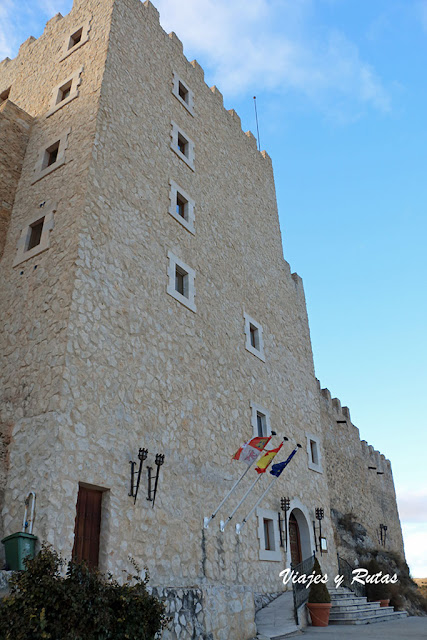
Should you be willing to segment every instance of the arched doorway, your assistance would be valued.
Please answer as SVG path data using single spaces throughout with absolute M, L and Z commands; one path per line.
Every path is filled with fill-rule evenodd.
M 289 560 L 294 566 L 312 555 L 313 551 L 310 530 L 307 518 L 301 508 L 293 508 L 290 513 L 288 522 L 289 540 Z

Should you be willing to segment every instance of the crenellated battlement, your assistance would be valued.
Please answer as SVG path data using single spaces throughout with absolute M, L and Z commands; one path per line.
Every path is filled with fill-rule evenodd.
M 167 34 L 160 24 L 160 14 L 156 7 L 148 0 L 142 3 L 138 0 L 138 4 L 145 13 L 145 17 L 158 25 L 162 32 L 176 48 L 179 55 L 183 56 L 189 67 L 190 73 L 196 74 L 200 80 L 204 82 L 205 86 L 218 101 L 230 117 L 231 122 L 238 125 L 241 133 L 245 135 L 249 142 L 250 147 L 259 152 L 260 156 L 271 164 L 271 158 L 265 150 L 258 150 L 257 139 L 251 131 L 243 131 L 240 118 L 234 109 L 225 109 L 222 94 L 216 86 L 209 87 L 204 79 L 205 74 L 203 69 L 196 60 L 189 61 L 186 57 L 183 51 L 183 44 L 174 31 Z M 29 36 L 26 41 L 21 44 L 17 55 L 14 59 L 6 58 L 0 62 L 0 71 L 8 65 L 12 63 L 19 63 L 23 57 L 27 55 L 30 48 L 41 38 L 49 34 L 49 31 L 60 21 L 64 18 L 60 12 L 47 21 L 42 34 L 37 39 L 33 36 Z M 82 0 L 74 0 L 72 11 L 67 16 L 71 15 L 76 9 L 82 7 Z
M 337 424 L 342 427 L 345 422 L 347 426 L 352 426 L 359 434 L 359 429 L 352 423 L 349 408 L 341 405 L 341 401 L 337 397 L 332 398 L 330 391 L 326 388 L 321 388 L 320 380 L 317 380 L 318 388 L 321 395 L 330 413 L 335 414 Z M 364 440 L 360 440 L 362 453 L 368 460 L 368 466 L 371 466 L 381 473 L 383 471 L 390 471 L 391 467 L 390 462 L 383 454 L 370 445 Z

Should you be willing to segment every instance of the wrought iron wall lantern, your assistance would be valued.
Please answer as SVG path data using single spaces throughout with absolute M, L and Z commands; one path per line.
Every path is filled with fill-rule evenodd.
M 130 491 L 128 495 L 134 498 L 134 504 L 135 504 L 139 489 L 141 479 L 143 463 L 147 458 L 148 454 L 148 450 L 144 448 L 140 448 L 138 454 L 139 466 L 137 472 L 136 469 L 137 462 L 133 461 L 130 461 L 131 468 L 130 483 Z M 157 469 L 154 479 L 152 474 L 152 467 L 147 467 L 148 477 L 148 491 L 147 500 L 152 502 L 152 508 L 154 506 L 158 485 L 160 470 L 160 466 L 163 465 L 165 457 L 164 454 L 156 454 L 155 462 Z M 154 480 L 154 486 L 152 489 L 152 480 Z
M 158 484 L 160 470 L 160 466 L 162 466 L 164 462 L 164 458 L 165 458 L 164 454 L 156 454 L 155 461 L 157 468 L 154 484 L 154 488 L 152 490 L 151 486 L 153 477 L 152 474 L 152 467 L 147 467 L 148 471 L 148 493 L 147 500 L 152 501 L 152 507 L 154 507 Z
M 287 517 L 287 513 L 290 509 L 290 497 L 282 497 L 280 501 L 281 503 L 281 509 L 284 513 L 284 523 L 285 541 L 285 545 L 283 542 L 283 529 L 281 525 L 283 521 L 280 516 L 280 511 L 278 515 L 279 521 L 280 543 L 281 547 L 285 547 L 285 552 L 287 552 L 288 546 L 288 536 Z
M 320 554 L 323 555 L 323 552 L 326 551 L 324 542 L 322 542 L 322 536 L 321 522 L 324 517 L 324 508 L 316 508 L 315 511 L 316 518 L 319 523 L 319 535 L 317 538 L 317 534 L 315 521 L 313 521 L 313 527 L 315 543 L 316 551 L 320 550 Z M 323 539 L 326 543 L 326 539 Z
M 381 546 L 385 547 L 386 545 L 386 540 L 388 527 L 382 523 L 378 526 L 380 527 L 379 532 L 377 529 L 378 540 L 381 545 Z

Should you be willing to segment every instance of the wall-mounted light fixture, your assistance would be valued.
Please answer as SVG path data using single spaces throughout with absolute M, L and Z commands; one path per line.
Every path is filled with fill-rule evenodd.
M 283 543 L 283 537 L 281 524 L 280 511 L 279 514 L 279 523 L 280 541 L 281 547 L 285 546 L 285 551 L 287 553 L 288 544 L 287 521 L 287 513 L 290 509 L 290 497 L 282 497 L 280 501 L 281 503 L 281 509 L 284 513 L 284 519 L 285 527 L 284 525 L 285 537 L 285 545 Z
M 324 509 L 322 508 L 316 508 L 315 511 L 316 519 L 318 520 L 319 524 L 319 534 L 318 541 L 319 539 L 319 544 L 317 543 L 316 528 L 314 520 L 313 523 L 314 535 L 315 539 L 316 551 L 319 549 L 322 556 L 323 554 L 324 548 L 321 548 L 325 545 L 323 544 L 322 543 L 322 538 L 321 521 L 323 520 L 324 516 Z

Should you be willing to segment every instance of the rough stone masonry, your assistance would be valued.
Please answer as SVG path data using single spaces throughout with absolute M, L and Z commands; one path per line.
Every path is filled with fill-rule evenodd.
M 69 558 L 77 541 L 76 504 L 85 495 L 101 495 L 98 525 L 90 533 L 100 568 L 120 577 L 129 565 L 129 555 L 149 570 L 154 591 L 166 600 L 174 623 L 164 637 L 246 640 L 255 635 L 255 605 L 284 589 L 278 573 L 293 560 L 309 558 L 319 541 L 312 530 L 316 507 L 325 510 L 322 531 L 328 551 L 321 556 L 322 569 L 332 575 L 337 572 L 336 545 L 331 510 L 353 512 L 375 542 L 379 523 L 388 523 L 387 548 L 404 555 L 390 463 L 360 439 L 348 411 L 316 381 L 302 281 L 283 258 L 271 160 L 265 151 L 259 152 L 253 134 L 241 130 L 239 115 L 224 108 L 220 90 L 206 86 L 201 66 L 186 59 L 177 35 L 163 32 L 155 6 L 135 0 L 76 0 L 69 15 L 52 17 L 40 38 L 24 41 L 16 58 L 0 62 L 0 229 L 4 250 L 0 265 L 1 334 L 1 536 L 20 530 L 26 494 L 33 489 L 37 495 L 35 533 Z M 303 446 L 239 535 L 234 527 L 264 491 L 271 476 L 263 477 L 223 534 L 218 523 L 237 504 L 256 475 L 252 468 L 221 512 L 205 530 L 202 518 L 210 515 L 244 468 L 230 459 L 244 440 L 275 431 L 270 447 L 289 437 L 275 461 L 283 461 L 297 441 Z M 148 450 L 137 501 L 130 496 L 130 460 L 136 461 L 140 446 Z M 153 467 L 156 453 L 164 454 L 154 509 L 147 499 L 147 466 Z M 286 532 L 279 501 L 284 495 L 291 499 Z

